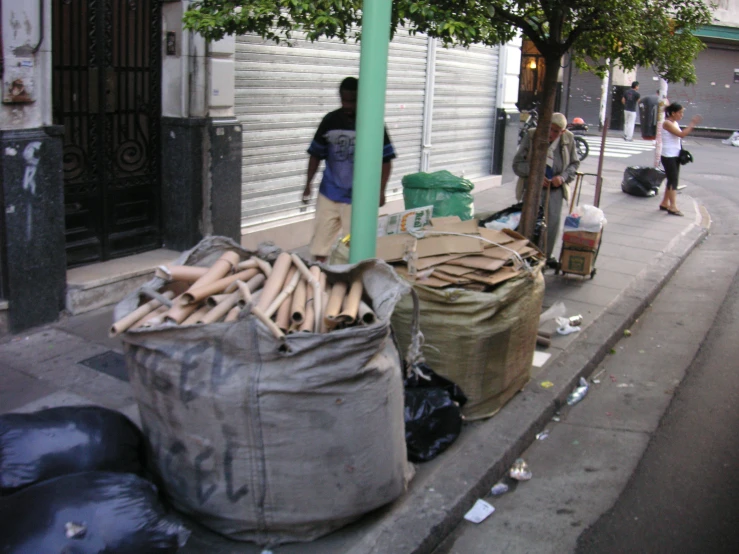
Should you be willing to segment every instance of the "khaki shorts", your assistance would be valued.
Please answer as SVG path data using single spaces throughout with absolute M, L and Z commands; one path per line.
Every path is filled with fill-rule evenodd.
M 350 233 L 351 229 L 351 204 L 342 203 L 332 201 L 320 193 L 317 198 L 314 233 L 311 241 L 310 250 L 311 255 L 324 257 L 328 256 L 337 238 L 337 234 L 341 231 L 342 237 Z

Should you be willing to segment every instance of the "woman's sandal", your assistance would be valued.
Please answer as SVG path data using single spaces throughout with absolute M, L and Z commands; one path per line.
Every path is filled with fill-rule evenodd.
M 660 204 L 659 206 L 659 210 L 665 211 L 669 211 L 669 208 L 666 207 Z
M 680 216 L 684 216 L 684 214 L 679 210 L 673 210 L 667 209 L 668 214 L 671 215 Z

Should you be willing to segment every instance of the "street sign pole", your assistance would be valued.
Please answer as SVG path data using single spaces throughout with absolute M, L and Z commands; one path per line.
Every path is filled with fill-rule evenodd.
M 390 36 L 391 0 L 365 0 L 363 6 L 361 47 L 353 182 L 350 251 L 350 264 L 376 257 L 377 222 L 379 214 L 380 184 L 381 178 L 388 53 Z

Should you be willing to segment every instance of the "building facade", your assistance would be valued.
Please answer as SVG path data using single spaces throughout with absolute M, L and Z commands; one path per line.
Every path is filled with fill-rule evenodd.
M 338 85 L 344 77 L 359 73 L 359 44 L 325 40 L 312 43 L 296 39 L 291 46 L 275 45 L 252 36 L 230 37 L 212 43 L 182 29 L 182 16 L 191 2 L 176 0 L 2 0 L 2 103 L 0 107 L 0 172 L 2 179 L 0 213 L 0 309 L 5 308 L 11 332 L 56 319 L 65 305 L 66 270 L 164 247 L 175 250 L 188 249 L 209 233 L 229 236 L 250 248 L 267 239 L 286 249 L 301 246 L 310 239 L 314 207 L 300 202 L 307 165 L 306 149 L 323 115 L 339 106 Z M 479 190 L 499 183 L 504 129 L 514 118 L 520 50 L 516 45 L 493 48 L 445 49 L 428 37 L 400 32 L 390 44 L 385 125 L 397 150 L 385 213 L 403 209 L 401 177 L 409 173 L 445 169 L 473 180 Z
M 703 40 L 706 47 L 695 60 L 697 83 L 687 86 L 680 83 L 669 83 L 667 93 L 669 100 L 681 103 L 693 114 L 699 113 L 704 117 L 700 128 L 706 132 L 729 133 L 739 129 L 739 0 L 715 0 L 714 24 L 699 30 L 694 34 Z M 602 80 L 593 74 L 566 67 L 563 71 L 563 101 L 561 109 L 567 112 L 569 117 L 581 117 L 592 126 L 599 124 Z M 659 78 L 652 68 L 641 68 L 627 72 L 615 68 L 609 92 L 609 128 L 617 130 L 623 129 L 623 108 L 620 102 L 623 92 L 630 87 L 632 81 L 639 80 L 641 96 L 653 94 L 659 89 Z

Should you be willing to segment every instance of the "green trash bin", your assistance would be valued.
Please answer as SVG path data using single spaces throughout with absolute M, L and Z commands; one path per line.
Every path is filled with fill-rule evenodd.
M 421 172 L 407 175 L 402 178 L 405 210 L 433 205 L 433 217 L 459 216 L 461 220 L 467 220 L 472 218 L 474 214 L 473 197 L 471 192 L 474 187 L 473 183 L 466 179 L 454 175 L 448 171 L 444 170 L 432 173 L 425 173 Z

